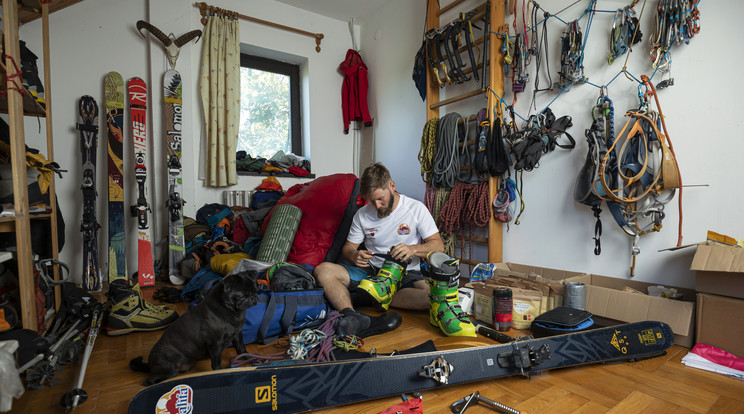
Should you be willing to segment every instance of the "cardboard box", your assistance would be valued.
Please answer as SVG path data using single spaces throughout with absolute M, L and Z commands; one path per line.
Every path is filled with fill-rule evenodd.
M 697 248 L 691 267 L 696 273 L 695 289 L 699 292 L 709 293 L 738 298 L 744 298 L 744 249 L 736 247 L 712 246 L 701 244 Z
M 497 263 L 495 274 L 502 275 L 507 275 L 515 273 L 523 276 L 527 275 L 528 278 L 532 274 L 556 281 L 563 281 L 569 278 L 584 275 L 587 273 L 573 271 L 569 271 L 549 268 L 526 265 L 508 262 L 509 263 Z
M 702 293 L 698 293 L 697 298 L 697 309 L 696 342 L 714 346 L 744 359 L 744 300 Z
M 586 294 L 586 310 L 596 315 L 624 322 L 634 322 L 648 320 L 656 320 L 669 324 L 674 333 L 675 343 L 686 347 L 692 347 L 694 338 L 695 302 L 695 293 L 692 289 L 676 288 L 682 295 L 681 300 L 674 300 L 623 291 L 626 286 L 641 292 L 647 292 L 648 287 L 657 285 L 651 283 L 608 277 L 593 274 L 573 277 L 565 281 L 581 282 L 587 285 Z

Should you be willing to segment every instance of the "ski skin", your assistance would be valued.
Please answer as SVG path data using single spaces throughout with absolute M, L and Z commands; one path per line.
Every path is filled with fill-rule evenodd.
M 185 255 L 185 247 L 183 221 L 183 211 L 181 166 L 182 148 L 182 90 L 181 75 L 173 68 L 164 73 L 164 92 L 163 97 L 165 118 L 166 154 L 166 161 L 168 169 L 168 198 L 166 204 L 168 209 L 169 225 L 169 253 L 168 257 L 169 277 L 171 283 L 179 285 L 184 283 L 184 279 L 180 274 L 179 266 Z
M 81 188 L 83 196 L 83 214 L 81 224 L 81 231 L 83 235 L 83 286 L 86 291 L 93 292 L 102 290 L 103 277 L 98 266 L 98 245 L 97 232 L 100 227 L 96 217 L 96 203 L 97 193 L 95 180 L 96 174 L 96 157 L 98 142 L 98 118 L 99 108 L 94 98 L 87 95 L 80 98 L 79 103 L 79 122 L 76 127 L 80 134 L 80 144 L 82 159 L 83 178 Z
M 147 153 L 146 119 L 147 115 L 147 84 L 140 78 L 136 77 L 130 79 L 128 83 L 128 92 L 130 108 L 130 115 L 135 165 L 135 178 L 137 185 L 137 201 L 133 208 L 136 214 L 138 230 L 138 266 L 137 270 L 138 284 L 142 287 L 153 286 L 155 282 L 151 234 L 148 216 L 151 210 L 147 200 L 147 191 L 146 187 L 147 171 L 146 163 Z
M 588 364 L 630 361 L 663 355 L 673 344 L 673 334 L 669 326 L 661 322 L 646 321 L 556 336 L 475 348 L 325 363 L 240 368 L 188 375 L 147 387 L 134 396 L 129 405 L 129 414 L 156 411 L 160 413 L 190 412 L 201 413 L 265 413 L 306 411 L 450 385 L 521 374 L 527 375 L 551 369 Z M 524 372 L 515 367 L 502 368 L 499 357 L 511 355 L 516 349 L 541 349 L 546 343 L 549 348 L 549 357 Z M 419 370 L 439 357 L 443 357 L 445 361 L 453 366 L 446 383 L 419 375 Z
M 126 264 L 126 252 L 123 179 L 123 127 L 124 105 L 124 84 L 121 75 L 116 72 L 109 72 L 104 79 L 104 83 L 108 145 L 108 198 L 109 248 L 108 279 L 109 283 L 117 279 L 127 279 Z

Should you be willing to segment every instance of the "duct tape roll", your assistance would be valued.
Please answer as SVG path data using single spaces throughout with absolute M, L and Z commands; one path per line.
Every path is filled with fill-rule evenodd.
M 586 284 L 579 282 L 567 282 L 564 284 L 565 288 L 565 296 L 564 305 L 576 309 L 582 310 L 586 310 Z
M 256 259 L 265 262 L 274 263 L 286 261 L 302 216 L 302 212 L 298 207 L 288 204 L 282 204 L 275 207 L 258 251 Z

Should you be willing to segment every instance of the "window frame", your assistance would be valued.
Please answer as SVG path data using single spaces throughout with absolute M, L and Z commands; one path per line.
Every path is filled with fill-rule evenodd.
M 240 67 L 250 68 L 284 75 L 289 77 L 290 85 L 290 133 L 291 149 L 292 153 L 299 156 L 303 156 L 302 139 L 301 107 L 300 86 L 300 69 L 299 65 L 259 56 L 246 53 L 240 53 Z

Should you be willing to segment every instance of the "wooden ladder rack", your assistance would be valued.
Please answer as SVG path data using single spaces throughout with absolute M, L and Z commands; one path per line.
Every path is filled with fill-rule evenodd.
M 488 78 L 484 89 L 479 88 L 444 100 L 439 100 L 439 87 L 434 81 L 431 72 L 427 67 L 427 121 L 439 117 L 439 108 L 486 93 L 489 121 L 494 125 L 494 107 L 499 104 L 498 98 L 488 91 L 492 90 L 501 97 L 504 93 L 504 71 L 502 62 L 501 43 L 504 41 L 491 30 L 488 36 Z M 487 241 L 488 249 L 488 261 L 492 263 L 501 262 L 503 257 L 503 225 L 492 216 L 488 224 L 488 239 L 470 237 L 470 240 L 478 242 Z M 478 10 L 473 19 L 477 20 L 489 13 L 490 27 L 501 27 L 505 22 L 505 0 L 491 0 L 471 10 Z M 438 0 L 428 0 L 427 8 L 426 31 L 441 27 L 440 16 L 462 4 L 466 0 L 455 0 L 440 9 Z M 489 199 L 493 200 L 498 190 L 499 178 L 489 177 Z M 474 261 L 461 259 L 462 262 L 472 265 L 478 263 Z M 480 44 L 484 41 L 480 38 L 476 40 L 474 44 Z M 462 53 L 467 49 L 460 47 L 457 53 Z

